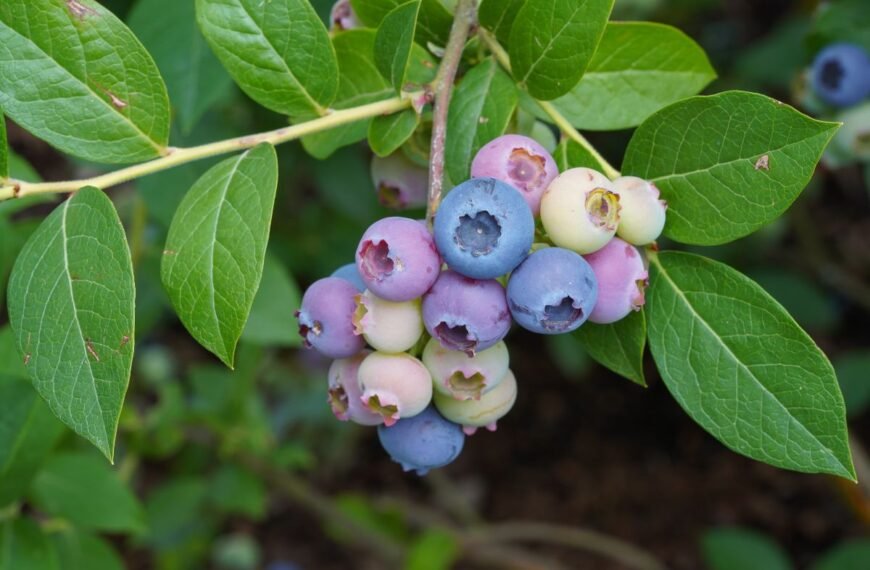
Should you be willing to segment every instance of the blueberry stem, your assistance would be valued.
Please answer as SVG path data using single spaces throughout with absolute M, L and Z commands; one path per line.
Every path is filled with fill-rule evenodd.
M 187 163 L 254 147 L 264 142 L 276 145 L 301 138 L 307 135 L 327 130 L 368 118 L 395 113 L 410 107 L 423 93 L 411 93 L 361 106 L 340 110 L 333 110 L 324 116 L 313 120 L 278 129 L 210 143 L 204 145 L 186 148 L 167 148 L 163 157 L 87 179 L 40 183 L 30 183 L 13 179 L 5 180 L 0 177 L 0 201 L 29 195 L 72 192 L 88 185 L 103 189 Z
M 471 28 L 476 18 L 476 0 L 460 0 L 456 5 L 454 19 L 450 34 L 438 72 L 432 86 L 434 97 L 433 119 L 429 171 L 429 184 L 426 219 L 429 226 L 440 204 L 442 194 L 448 109 L 456 73 Z
M 579 144 L 590 153 L 599 164 L 603 173 L 612 180 L 621 176 L 620 171 L 613 167 L 581 133 L 548 101 L 536 101 L 539 106 L 551 119 L 556 126 L 567 136 Z M 509 55 L 492 34 L 481 27 L 478 34 L 482 41 L 489 49 L 499 63 L 506 71 L 510 72 L 511 68 Z

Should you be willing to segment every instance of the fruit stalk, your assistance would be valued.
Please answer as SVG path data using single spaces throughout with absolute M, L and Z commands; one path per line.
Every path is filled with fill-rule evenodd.
M 439 70 L 433 83 L 434 101 L 432 134 L 430 154 L 429 179 L 426 220 L 430 227 L 441 200 L 443 184 L 447 119 L 449 105 L 456 73 L 470 30 L 476 18 L 476 0 L 459 0 L 456 6 L 454 20 Z

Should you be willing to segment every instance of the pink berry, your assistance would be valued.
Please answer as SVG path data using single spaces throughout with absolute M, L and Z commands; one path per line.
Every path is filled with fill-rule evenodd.
M 338 0 L 333 6 L 331 10 L 331 16 L 332 28 L 338 31 L 355 29 L 361 27 L 360 23 L 351 5 L 350 0 Z
M 296 313 L 300 334 L 306 347 L 315 349 L 325 356 L 332 358 L 343 358 L 352 356 L 364 348 L 364 340 L 355 334 L 353 320 L 358 292 L 352 284 L 344 279 L 328 276 L 313 283 L 304 294 L 300 309 Z
M 597 281 L 599 293 L 597 302 L 589 317 L 590 321 L 601 324 L 613 323 L 625 317 L 633 310 L 639 310 L 645 303 L 644 291 L 648 281 L 648 273 L 643 259 L 637 249 L 619 238 L 614 238 L 605 246 L 596 252 L 585 256 L 586 261 L 591 265 Z
M 428 185 L 428 171 L 414 163 L 400 151 L 386 157 L 373 157 L 371 164 L 371 174 L 379 202 L 385 207 L 397 209 L 404 209 L 425 206 L 427 197 Z
M 336 418 L 342 421 L 351 421 L 358 424 L 369 426 L 383 424 L 383 417 L 368 410 L 362 403 L 362 391 L 359 384 L 358 371 L 361 363 L 372 351 L 364 350 L 352 357 L 334 360 L 328 371 L 328 401 Z

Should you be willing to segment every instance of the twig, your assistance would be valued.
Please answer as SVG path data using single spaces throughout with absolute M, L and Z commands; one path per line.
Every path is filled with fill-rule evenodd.
M 426 222 L 430 224 L 440 204 L 443 186 L 444 163 L 448 110 L 457 68 L 471 28 L 476 16 L 476 0 L 459 0 L 455 10 L 455 15 L 450 34 L 438 72 L 433 83 L 434 99 L 433 119 L 429 171 L 429 187 L 427 205 Z

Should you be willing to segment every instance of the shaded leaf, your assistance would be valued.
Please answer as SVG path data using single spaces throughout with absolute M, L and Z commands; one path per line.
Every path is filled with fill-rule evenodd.
M 643 356 L 646 343 L 646 321 L 644 311 L 637 311 L 614 323 L 604 325 L 588 322 L 579 328 L 574 334 L 588 354 L 601 365 L 641 386 L 646 386 L 643 369 Z
M 95 535 L 74 530 L 70 530 L 62 533 L 53 535 L 52 542 L 58 554 L 60 570 L 81 570 L 87 568 L 87 570 L 124 570 L 125 566 L 119 555 L 107 541 Z
M 870 351 L 855 351 L 841 355 L 833 361 L 840 387 L 843 393 L 847 412 L 850 417 L 855 417 L 862 413 L 870 404 Z
M 9 152 L 7 138 L 5 122 L 5 118 L 0 108 L 0 180 L 9 177 L 9 161 L 8 156 Z
M 841 543 L 829 551 L 810 568 L 813 570 L 865 570 L 870 557 L 870 540 L 866 539 L 852 539 Z
M 413 542 L 408 552 L 405 566 L 405 570 L 448 570 L 453 568 L 460 555 L 460 547 L 455 537 L 446 531 L 433 529 L 425 532 Z
M 571 168 L 584 167 L 602 171 L 603 167 L 595 157 L 587 150 L 574 140 L 570 139 L 563 139 L 557 147 L 553 156 L 556 162 L 560 172 Z
M 420 5 L 420 0 L 412 0 L 396 7 L 383 19 L 376 33 L 374 48 L 374 57 L 376 66 L 383 77 L 389 81 L 399 93 L 403 90 L 407 73 L 411 49 L 415 32 Z
M 0 523 L 0 570 L 60 570 L 57 555 L 47 537 L 42 531 L 36 522 L 28 518 L 17 518 Z
M 266 254 L 261 282 L 253 303 L 250 314 L 241 338 L 247 342 L 265 346 L 301 346 L 301 340 L 296 327 L 292 326 L 294 313 L 300 306 L 301 296 L 298 286 L 280 261 L 273 256 Z
M 374 153 L 381 157 L 386 157 L 394 152 L 412 136 L 420 121 L 420 117 L 414 109 L 407 109 L 401 112 L 390 115 L 375 117 L 369 125 L 368 138 L 369 145 Z
M 526 0 L 485 0 L 481 2 L 478 12 L 478 18 L 481 25 L 488 30 L 495 34 L 497 40 L 503 47 L 508 47 L 510 42 L 510 36 L 513 25 L 517 15 L 520 10 L 526 2 Z
M 789 570 L 793 567 L 783 549 L 770 538 L 760 533 L 748 529 L 732 528 L 724 528 L 708 531 L 702 539 L 702 549 L 704 557 L 710 570 Z
M 420 0 L 421 3 L 416 33 L 414 39 L 418 44 L 424 47 L 429 43 L 442 47 L 446 44 L 452 22 L 452 16 L 440 0 Z M 352 6 L 357 17 L 367 26 L 373 28 L 378 28 L 389 13 L 408 0 L 350 0 Z

